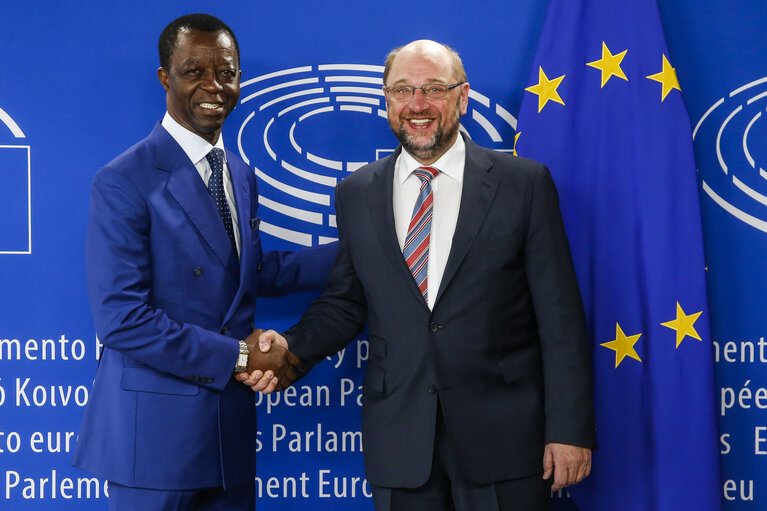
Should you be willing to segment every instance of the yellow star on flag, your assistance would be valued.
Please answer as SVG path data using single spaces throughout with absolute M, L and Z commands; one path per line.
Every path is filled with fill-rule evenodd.
M 535 85 L 528 87 L 525 90 L 537 95 L 538 95 L 538 113 L 540 113 L 549 100 L 565 105 L 565 103 L 559 95 L 557 91 L 558 86 L 559 86 L 566 75 L 563 75 L 550 81 L 540 66 L 539 65 L 539 82 Z
M 601 71 L 601 84 L 600 88 L 603 88 L 604 86 L 612 76 L 616 76 L 625 80 L 628 81 L 628 79 L 621 68 L 620 65 L 628 50 L 624 50 L 624 51 L 615 55 L 612 54 L 603 40 L 602 47 L 602 55 L 600 59 L 586 64 Z
M 521 132 L 517 132 L 514 138 L 514 144 L 512 152 L 513 156 L 518 156 L 518 154 L 516 150 L 516 145 L 519 138 L 521 134 Z
M 676 319 L 667 322 L 661 323 L 661 325 L 676 331 L 676 348 L 678 348 L 685 337 L 689 336 L 700 341 L 703 341 L 694 327 L 694 323 L 702 313 L 702 311 L 690 315 L 686 315 L 678 301 L 677 303 L 677 308 Z
M 626 356 L 628 356 L 642 363 L 642 361 L 634 348 L 634 346 L 642 334 L 638 334 L 631 336 L 626 336 L 622 330 L 618 323 L 616 323 L 616 337 L 614 340 L 600 344 L 602 346 L 615 351 L 615 368 L 617 368 Z
M 664 53 L 663 56 L 662 72 L 647 76 L 648 79 L 662 83 L 662 102 L 673 88 L 681 91 L 675 69 L 670 64 Z

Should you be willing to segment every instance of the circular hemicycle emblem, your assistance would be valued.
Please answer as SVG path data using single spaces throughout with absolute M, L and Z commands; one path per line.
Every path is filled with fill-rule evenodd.
M 715 154 L 715 158 L 707 158 L 701 163 L 702 189 L 719 207 L 739 220 L 763 232 L 767 232 L 767 120 L 764 115 L 767 108 L 767 76 L 741 86 L 717 101 L 707 110 L 698 122 L 693 132 L 693 140 Z
M 231 118 L 238 125 L 237 148 L 242 159 L 253 168 L 259 182 L 259 197 L 262 232 L 299 245 L 309 246 L 327 243 L 337 239 L 333 201 L 335 185 L 346 176 L 368 163 L 391 154 L 399 143 L 389 130 L 382 81 L 383 66 L 359 64 L 329 64 L 285 69 L 248 79 L 241 84 L 241 101 Z M 472 88 L 467 113 L 463 116 L 460 130 L 484 145 L 511 153 L 516 120 L 507 110 Z

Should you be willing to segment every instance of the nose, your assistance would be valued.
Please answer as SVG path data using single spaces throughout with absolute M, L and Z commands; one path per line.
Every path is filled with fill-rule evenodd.
M 428 108 L 429 104 L 428 100 L 424 94 L 422 89 L 416 89 L 410 103 L 410 109 L 416 112 L 419 112 Z
M 209 70 L 205 72 L 205 73 L 201 82 L 202 87 L 207 91 L 216 92 L 223 90 L 223 86 L 221 84 L 218 80 L 215 70 Z

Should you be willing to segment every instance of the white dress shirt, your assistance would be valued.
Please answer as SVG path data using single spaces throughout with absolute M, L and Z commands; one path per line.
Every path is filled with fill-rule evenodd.
M 224 151 L 224 161 L 223 184 L 227 201 L 231 214 L 237 252 L 240 253 L 240 235 L 238 227 L 238 219 L 232 184 L 223 141 L 223 135 L 220 135 L 215 145 L 212 145 L 201 137 L 182 126 L 166 112 L 161 124 L 182 149 L 194 164 L 202 180 L 207 188 L 212 171 L 206 157 L 210 150 L 215 147 Z
M 433 198 L 433 207 L 429 251 L 427 281 L 427 306 L 432 309 L 437 295 L 450 251 L 455 230 L 461 201 L 465 160 L 465 143 L 459 133 L 455 142 L 444 155 L 431 165 L 441 172 L 431 182 Z M 395 171 L 393 185 L 393 207 L 396 232 L 401 251 L 404 245 L 413 210 L 420 191 L 421 180 L 411 173 L 422 165 L 403 149 L 395 164 Z

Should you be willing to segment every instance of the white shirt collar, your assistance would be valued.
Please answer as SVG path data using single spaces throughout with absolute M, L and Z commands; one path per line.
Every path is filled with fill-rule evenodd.
M 184 127 L 180 124 L 166 111 L 161 124 L 171 136 L 180 146 L 194 164 L 203 159 L 210 151 L 214 147 L 224 150 L 224 160 L 226 161 L 226 152 L 224 149 L 223 134 L 220 135 L 215 145 L 211 145 L 208 141 Z
M 465 164 L 465 143 L 460 133 L 459 133 L 453 145 L 436 161 L 430 166 L 435 168 L 457 181 L 462 182 Z M 411 175 L 413 170 L 423 166 L 411 155 L 403 148 L 399 157 L 399 161 L 397 167 L 397 181 L 401 186 L 407 178 Z

